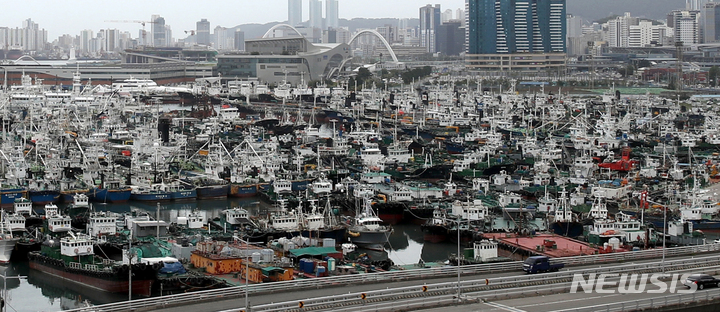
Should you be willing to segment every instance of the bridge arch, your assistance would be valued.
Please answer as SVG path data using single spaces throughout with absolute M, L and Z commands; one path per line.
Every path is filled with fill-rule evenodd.
M 351 45 L 360 35 L 369 34 L 373 35 L 379 39 L 380 39 L 390 54 L 392 58 L 395 63 L 399 62 L 395 54 L 390 45 L 381 34 L 374 30 L 369 29 L 365 29 L 360 31 L 352 37 L 348 43 L 348 45 Z
M 273 26 L 261 37 L 263 38 L 267 38 L 277 29 L 281 28 L 285 28 L 293 30 L 299 36 L 304 38 L 304 36 L 294 27 L 288 24 L 278 24 Z
M 22 55 L 13 62 L 23 61 L 21 60 L 27 60 L 32 61 L 40 65 L 40 63 L 35 59 L 32 56 L 28 55 Z

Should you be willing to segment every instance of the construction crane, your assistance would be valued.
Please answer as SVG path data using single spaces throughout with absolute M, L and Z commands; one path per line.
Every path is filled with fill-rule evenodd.
M 145 25 L 148 24 L 154 24 L 159 22 L 151 21 L 130 20 L 107 20 L 104 22 L 115 23 L 140 23 L 142 26 L 142 34 L 143 44 L 146 44 L 146 34 Z

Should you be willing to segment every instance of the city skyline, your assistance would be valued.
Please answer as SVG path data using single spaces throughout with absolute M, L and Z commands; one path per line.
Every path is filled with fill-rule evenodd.
M 21 27 L 23 21 L 29 18 L 48 32 L 48 40 L 52 41 L 65 34 L 76 36 L 86 29 L 97 31 L 101 29 L 116 29 L 129 32 L 135 37 L 142 26 L 138 23 L 120 23 L 104 22 L 110 20 L 137 21 L 150 21 L 152 15 L 162 16 L 165 20 L 165 25 L 171 26 L 174 32 L 179 34 L 184 31 L 195 30 L 197 22 L 204 18 L 208 20 L 213 27 L 217 26 L 232 27 L 243 24 L 254 23 L 260 24 L 287 21 L 287 0 L 250 1 L 212 0 L 204 2 L 204 6 L 197 6 L 195 2 L 185 0 L 171 1 L 150 1 L 128 0 L 123 2 L 123 7 L 132 8 L 127 10 L 111 5 L 98 6 L 98 1 L 80 0 L 72 1 L 73 6 L 66 3 L 43 1 L 30 1 L 27 6 L 20 6 L 0 12 L 0 16 L 4 22 L 0 27 Z M 440 4 L 443 9 L 453 9 L 464 8 L 465 0 L 408 0 L 397 2 L 376 0 L 356 1 L 338 0 L 339 19 L 366 18 L 418 18 L 418 8 L 430 4 Z M 309 2 L 304 0 L 302 22 L 309 21 Z M 146 24 L 145 29 L 150 32 L 150 25 Z M 323 5 L 323 17 L 327 8 Z

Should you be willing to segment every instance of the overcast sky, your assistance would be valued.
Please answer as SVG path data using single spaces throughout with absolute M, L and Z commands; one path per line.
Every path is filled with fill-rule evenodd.
M 118 1 L 98 0 L 25 0 L 8 2 L 0 12 L 0 26 L 13 28 L 20 27 L 25 19 L 30 18 L 42 28 L 48 30 L 48 40 L 52 41 L 62 34 L 78 35 L 82 29 L 90 29 L 96 32 L 100 29 L 114 28 L 130 32 L 135 38 L 142 26 L 138 23 L 110 23 L 105 20 L 134 20 L 149 21 L 151 15 L 157 14 L 165 18 L 166 24 L 172 27 L 173 37 L 184 37 L 181 32 L 195 29 L 195 23 L 204 17 L 211 22 L 211 30 L 217 26 L 231 27 L 247 23 L 263 23 L 287 20 L 287 0 L 122 0 Z M 387 17 L 406 18 L 418 18 L 419 7 L 429 4 L 440 4 L 442 10 L 464 8 L 465 0 L 436 0 L 432 2 L 425 0 L 339 0 L 339 18 L 349 19 L 358 17 L 369 18 L 383 18 Z M 303 19 L 308 20 L 308 0 L 303 0 Z M 145 29 L 150 30 L 149 23 Z M 323 0 L 323 12 L 325 7 Z

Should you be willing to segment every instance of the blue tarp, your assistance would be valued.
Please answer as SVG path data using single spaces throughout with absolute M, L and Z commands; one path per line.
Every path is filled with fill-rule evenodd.
M 183 267 L 182 263 L 178 262 L 163 262 L 164 266 L 158 271 L 161 273 L 168 273 L 185 274 L 186 272 L 185 268 Z

